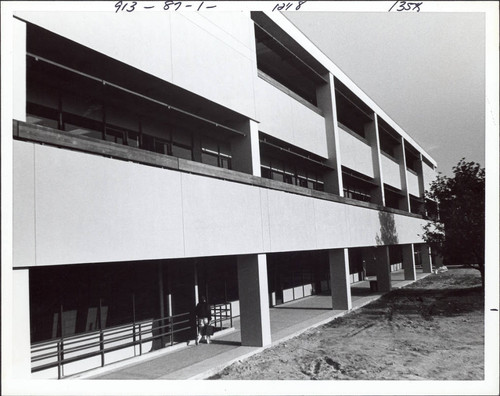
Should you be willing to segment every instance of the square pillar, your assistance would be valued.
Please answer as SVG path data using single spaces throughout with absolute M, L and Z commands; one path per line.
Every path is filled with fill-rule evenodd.
M 246 136 L 239 136 L 235 137 L 231 140 L 232 168 L 234 170 L 261 177 L 260 149 L 259 142 L 259 137 L 258 122 L 251 120 L 246 121 L 246 122 L 231 126 L 246 133 Z
M 349 273 L 349 262 L 348 249 L 333 249 L 329 251 L 330 281 L 332 301 L 332 309 L 341 310 L 350 310 L 352 307 L 351 293 Z
M 13 272 L 13 279 L 12 288 L 13 294 L 12 305 L 12 343 L 10 346 L 12 349 L 12 363 L 11 370 L 13 379 L 29 379 L 31 376 L 31 346 L 30 323 L 29 281 L 29 269 L 15 269 Z
M 318 107 L 323 111 L 325 122 L 325 128 L 327 141 L 328 159 L 328 164 L 333 167 L 333 170 L 324 175 L 325 191 L 336 195 L 343 196 L 343 187 L 340 152 L 339 133 L 337 118 L 335 94 L 334 77 L 332 73 L 327 74 L 328 83 L 320 86 L 317 90 Z
M 374 175 L 374 180 L 377 185 L 378 186 L 372 190 L 372 202 L 380 205 L 385 206 L 385 196 L 383 175 L 381 161 L 381 156 L 377 114 L 373 113 L 374 120 L 364 125 L 365 136 L 371 147 L 372 159 Z
M 419 249 L 420 247 L 420 253 L 421 257 L 422 267 L 424 273 L 431 273 L 432 271 L 432 265 L 430 251 L 428 245 L 424 244 L 420 244 Z
M 415 264 L 414 251 L 413 244 L 402 245 L 402 254 L 404 274 L 404 280 L 416 280 L 416 273 Z
M 13 46 L 12 59 L 12 81 L 13 97 L 12 108 L 13 112 L 12 119 L 26 122 L 26 35 L 26 23 L 17 19 L 12 19 L 13 27 L 13 36 L 17 38 Z
M 377 246 L 374 250 L 376 265 L 376 274 L 378 287 L 378 291 L 387 292 L 391 290 L 391 278 L 389 250 L 388 246 Z
M 237 262 L 238 270 L 238 281 L 240 305 L 241 342 L 243 346 L 250 346 L 261 347 L 271 344 L 271 335 L 267 272 L 267 261 L 265 253 L 264 254 L 252 255 L 238 256 Z
M 405 151 L 405 141 L 401 136 L 400 143 L 395 151 L 395 156 L 398 161 L 400 171 L 401 189 L 404 195 L 400 200 L 399 205 L 399 209 L 406 211 L 410 211 L 411 208 L 410 203 L 410 199 L 408 189 L 407 173 L 407 169 Z

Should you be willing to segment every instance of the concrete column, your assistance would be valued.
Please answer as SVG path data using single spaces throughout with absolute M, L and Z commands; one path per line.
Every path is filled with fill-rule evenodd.
M 404 274 L 404 280 L 416 280 L 416 273 L 415 264 L 414 251 L 413 244 L 402 245 L 402 254 Z
M 405 145 L 404 140 L 401 136 L 400 143 L 395 150 L 395 157 L 398 162 L 400 171 L 401 189 L 404 196 L 400 199 L 399 204 L 399 209 L 407 211 L 410 211 L 410 199 L 408 190 L 407 173 L 407 169 L 405 151 Z
M 238 125 L 231 126 L 246 133 L 246 136 L 240 136 L 234 137 L 231 141 L 232 166 L 233 170 L 242 172 L 256 176 L 261 176 L 261 169 L 258 122 L 253 120 L 249 120 Z
M 378 287 L 378 291 L 387 292 L 391 290 L 391 280 L 389 250 L 388 246 L 379 246 L 374 249 L 376 264 L 376 274 Z
M 328 84 L 321 85 L 317 90 L 317 96 L 318 106 L 323 112 L 325 120 L 325 125 L 327 141 L 328 159 L 328 164 L 335 169 L 327 173 L 324 177 L 325 187 L 324 191 L 343 196 L 343 187 L 339 138 L 339 132 L 337 118 L 335 95 L 334 77 L 330 72 L 328 75 Z
M 13 119 L 26 122 L 26 23 L 17 19 L 13 19 L 13 34 L 16 39 L 13 48 L 12 59 L 13 73 L 12 78 L 13 100 L 12 106 L 13 112 Z
M 431 261 L 430 248 L 425 244 L 420 244 L 419 249 L 420 247 L 420 253 L 421 257 L 422 267 L 424 273 L 431 273 L 432 271 L 432 265 Z
M 329 251 L 330 279 L 332 302 L 332 309 L 341 310 L 350 310 L 352 306 L 349 271 L 349 262 L 348 249 L 333 249 Z
M 268 285 L 267 276 L 267 262 L 265 253 L 257 255 L 250 255 L 238 256 L 237 262 L 238 268 L 238 281 L 240 305 L 241 342 L 243 346 L 252 346 L 261 347 L 271 344 L 271 333 L 269 307 Z
M 421 198 L 424 202 L 420 204 L 418 209 L 418 213 L 423 214 L 425 214 L 425 185 L 424 181 L 423 168 L 423 157 L 421 153 L 419 153 L 419 160 L 417 164 L 418 185 L 419 187 L 419 198 Z
M 381 205 L 385 206 L 385 198 L 383 176 L 381 161 L 380 142 L 379 137 L 377 116 L 374 112 L 374 120 L 366 124 L 364 129 L 365 131 L 365 136 L 369 143 L 371 147 L 373 165 L 374 175 L 374 181 L 379 186 L 372 191 L 372 202 Z
M 31 361 L 30 316 L 29 291 L 29 269 L 14 269 L 12 287 L 13 294 L 12 299 L 12 343 L 10 346 L 12 349 L 12 364 L 11 368 L 12 378 L 17 379 L 29 379 L 31 376 Z

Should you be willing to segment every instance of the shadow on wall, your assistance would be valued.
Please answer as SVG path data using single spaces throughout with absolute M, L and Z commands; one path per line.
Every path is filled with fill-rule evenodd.
M 377 232 L 375 239 L 377 245 L 391 245 L 398 244 L 398 236 L 395 224 L 394 215 L 393 213 L 384 212 L 380 211 L 378 215 L 379 215 L 380 227 L 380 236 Z

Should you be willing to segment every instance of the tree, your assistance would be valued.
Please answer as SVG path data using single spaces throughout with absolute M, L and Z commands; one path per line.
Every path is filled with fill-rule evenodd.
M 465 161 L 463 157 L 453 169 L 454 177 L 440 175 L 431 183 L 430 190 L 426 192 L 426 208 L 430 213 L 433 203 L 438 205 L 438 216 L 431 220 L 424 228 L 423 238 L 436 252 L 442 256 L 446 264 L 453 263 L 466 265 L 477 269 L 481 272 L 482 283 L 484 288 L 485 235 L 485 169 L 480 167 L 478 163 Z

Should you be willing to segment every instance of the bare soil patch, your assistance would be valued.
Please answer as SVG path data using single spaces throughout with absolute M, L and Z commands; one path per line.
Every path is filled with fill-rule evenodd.
M 336 380 L 480 380 L 484 379 L 484 299 L 479 271 L 467 268 L 453 267 L 447 272 L 431 275 L 403 289 L 395 290 L 369 305 L 267 350 L 244 361 L 233 364 L 209 379 L 278 380 Z

